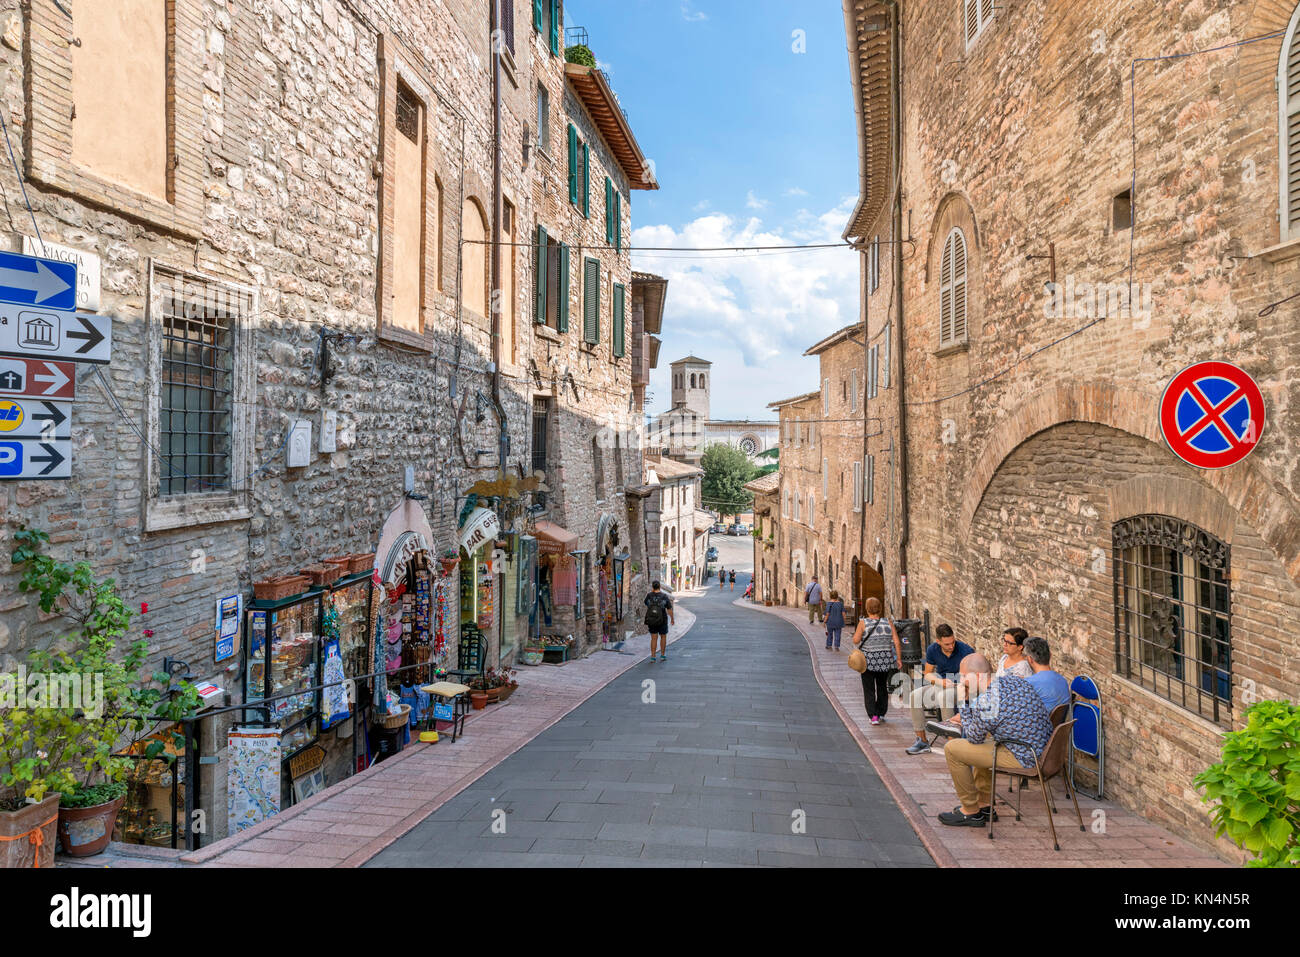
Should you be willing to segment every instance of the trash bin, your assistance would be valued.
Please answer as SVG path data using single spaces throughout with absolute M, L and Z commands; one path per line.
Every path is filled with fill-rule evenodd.
M 924 650 L 921 629 L 921 619 L 902 619 L 894 621 L 899 636 L 902 658 L 901 664 L 905 669 L 921 664 L 924 658 Z

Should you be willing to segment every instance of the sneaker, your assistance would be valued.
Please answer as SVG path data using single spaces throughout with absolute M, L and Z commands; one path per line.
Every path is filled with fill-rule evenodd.
M 662 653 L 659 660 L 664 663 L 667 659 L 666 653 Z
M 980 809 L 979 813 L 987 822 L 991 814 L 993 822 L 995 822 L 999 820 L 997 813 L 991 811 L 991 806 L 985 806 Z M 960 804 L 953 809 L 953 814 L 959 814 L 963 813 Z
M 919 736 L 912 745 L 906 749 L 906 753 L 910 755 L 918 755 L 931 752 L 931 747 L 925 738 Z
M 649 664 L 650 663 L 654 663 L 656 660 L 656 656 L 652 653 L 648 659 Z
M 879 724 L 879 718 L 875 716 L 871 716 L 869 720 L 871 725 L 875 726 Z
M 982 811 L 973 815 L 967 815 L 958 807 L 955 811 L 938 814 L 938 819 L 943 825 L 958 827 L 985 827 L 988 822 Z

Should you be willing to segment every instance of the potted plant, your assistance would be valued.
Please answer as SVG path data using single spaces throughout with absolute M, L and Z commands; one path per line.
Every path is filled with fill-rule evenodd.
M 487 697 L 487 702 L 494 703 L 505 700 L 519 686 L 514 679 L 515 670 L 511 669 L 490 669 L 483 674 L 471 678 L 468 685 L 473 693 L 484 693 Z M 474 694 L 470 694 L 473 701 Z
M 58 831 L 64 850 L 75 857 L 98 853 L 110 841 L 116 817 L 126 796 L 125 778 L 132 762 L 120 750 L 132 743 L 132 734 L 152 727 L 156 721 L 174 722 L 194 714 L 199 700 L 195 688 L 183 682 L 173 689 L 170 676 L 158 672 L 151 677 L 168 690 L 150 687 L 142 670 L 148 651 L 145 639 L 134 641 L 124 655 L 116 652 L 117 643 L 127 632 L 131 617 L 112 580 L 97 581 L 88 562 L 61 563 L 41 552 L 48 535 L 22 526 L 16 533 L 12 564 L 21 571 L 20 592 L 37 593 L 39 608 L 47 614 L 59 613 L 76 627 L 48 648 L 34 650 L 28 655 L 29 688 L 36 677 L 41 699 L 35 702 L 26 688 L 24 705 L 6 715 L 0 733 L 11 758 L 2 783 L 11 790 L 21 788 L 26 798 L 43 799 L 49 791 L 61 794 Z M 158 739 L 145 748 L 146 758 L 161 757 L 166 745 Z M 184 746 L 184 735 L 174 735 Z
M 458 565 L 460 560 L 458 550 L 453 548 L 448 548 L 443 550 L 440 556 L 439 561 L 443 571 L 444 577 L 449 577 Z

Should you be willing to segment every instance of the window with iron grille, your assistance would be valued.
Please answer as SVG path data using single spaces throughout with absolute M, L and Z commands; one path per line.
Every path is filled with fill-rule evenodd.
M 549 413 L 549 407 L 547 399 L 534 399 L 533 410 L 532 449 L 532 468 L 534 472 L 546 472 L 547 466 L 547 444 Z
M 514 1 L 515 0 L 499 0 L 499 9 L 498 21 L 504 45 L 512 55 L 515 51 Z
M 1117 522 L 1112 531 L 1117 672 L 1183 708 L 1227 727 L 1231 726 L 1232 708 L 1230 550 L 1227 544 L 1192 524 L 1165 515 L 1140 515 Z
M 201 282 L 176 280 L 161 297 L 161 367 L 159 421 L 159 445 L 163 460 L 159 478 L 160 496 L 227 490 L 231 481 L 234 328 L 243 320 L 248 304 L 244 293 Z

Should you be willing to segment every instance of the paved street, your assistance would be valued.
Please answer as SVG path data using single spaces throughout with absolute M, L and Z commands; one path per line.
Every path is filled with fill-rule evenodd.
M 737 592 L 712 590 L 686 602 L 699 618 L 693 629 L 671 647 L 667 663 L 641 662 L 482 777 L 372 859 L 367 866 L 889 866 L 932 865 L 932 861 L 814 679 L 804 638 L 789 623 L 732 606 L 749 577 L 738 575 Z

